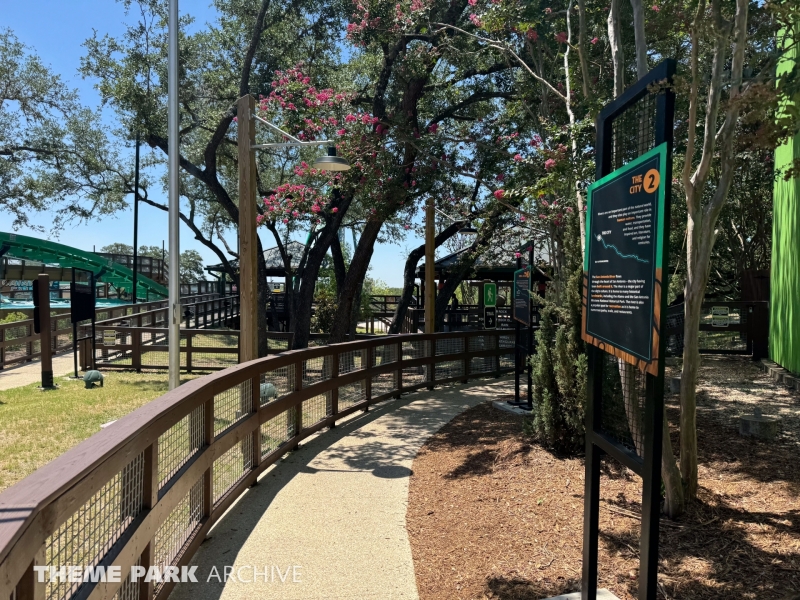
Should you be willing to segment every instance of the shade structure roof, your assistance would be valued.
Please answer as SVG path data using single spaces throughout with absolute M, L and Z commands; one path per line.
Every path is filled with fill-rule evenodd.
M 266 264 L 268 277 L 284 277 L 286 274 L 284 263 L 279 248 L 275 246 L 264 251 L 263 254 Z M 292 270 L 294 273 L 298 269 L 302 255 L 305 250 L 305 244 L 295 241 L 291 241 L 284 245 L 285 251 L 289 256 Z M 222 264 L 209 265 L 205 270 L 211 273 L 221 273 L 225 271 Z M 234 270 L 238 270 L 238 260 L 232 260 L 230 263 Z
M 487 249 L 476 259 L 473 273 L 465 279 L 472 280 L 513 281 L 513 273 L 517 270 L 515 258 L 503 249 L 497 250 Z M 456 267 L 463 254 L 467 252 L 468 247 L 436 260 L 434 264 L 435 279 L 445 278 L 450 271 Z M 552 279 L 536 265 L 533 272 L 533 280 L 543 282 Z M 416 272 L 416 277 L 423 280 L 425 271 L 425 264 L 421 263 Z

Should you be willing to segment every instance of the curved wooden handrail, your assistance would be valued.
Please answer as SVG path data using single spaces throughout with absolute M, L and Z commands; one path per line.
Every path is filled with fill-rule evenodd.
M 122 418 L 0 494 L 0 599 L 9 598 L 16 589 L 17 598 L 56 596 L 54 590 L 34 580 L 33 564 L 62 566 L 63 535 L 73 535 L 67 543 L 72 555 L 85 558 L 78 566 L 115 565 L 126 574 L 135 563 L 150 566 L 160 560 L 179 566 L 187 563 L 212 524 L 263 471 L 303 439 L 355 411 L 368 409 L 369 405 L 419 388 L 481 376 L 497 376 L 512 369 L 501 364 L 513 354 L 513 332 L 504 330 L 390 336 L 284 352 L 239 365 L 188 382 Z M 165 556 L 159 532 L 187 501 L 197 514 L 179 539 L 180 547 Z M 66 597 L 111 599 L 128 582 L 84 583 L 69 589 Z M 100 540 L 105 550 L 98 555 L 96 539 L 84 543 L 80 535 L 88 526 L 85 513 L 112 523 L 108 540 Z M 140 598 L 165 598 L 173 585 L 141 590 Z M 272 383 L 277 397 L 261 398 L 261 382 Z M 358 398 L 340 409 L 340 395 L 356 390 Z M 472 373 L 473 360 L 483 361 L 480 373 Z M 341 373 L 340 359 L 349 361 L 351 369 Z M 273 441 L 274 430 L 282 431 L 284 440 Z M 78 519 L 82 527 L 63 528 Z M 169 465 L 172 469 L 163 476 L 158 469 Z M 313 418 L 307 423 L 306 407 Z M 264 445 L 265 436 L 275 447 Z M 62 538 L 52 539 L 61 528 Z M 405 382 L 412 374 L 417 380 Z

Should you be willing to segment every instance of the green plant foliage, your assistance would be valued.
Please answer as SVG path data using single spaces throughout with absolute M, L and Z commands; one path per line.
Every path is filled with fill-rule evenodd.
M 583 444 L 587 367 L 585 345 L 580 336 L 581 320 L 581 289 L 583 276 L 579 241 L 577 233 L 578 225 L 576 217 L 569 217 L 566 226 L 567 230 L 565 252 L 569 268 L 563 294 L 555 300 L 539 298 L 541 323 L 536 335 L 536 352 L 531 359 L 533 375 L 533 417 L 531 433 L 543 442 L 561 452 L 573 452 L 582 448 Z

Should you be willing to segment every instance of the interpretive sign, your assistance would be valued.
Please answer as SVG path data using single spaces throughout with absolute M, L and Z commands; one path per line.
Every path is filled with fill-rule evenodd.
M 730 318 L 729 307 L 714 306 L 712 309 L 712 326 L 717 327 L 728 327 L 730 324 Z
M 488 306 L 484 308 L 484 329 L 496 329 L 497 325 L 497 311 L 496 307 L 488 307 Z
M 665 174 L 668 144 L 664 143 L 591 185 L 588 190 L 583 300 L 583 339 L 651 374 L 657 374 L 662 274 L 662 260 L 665 242 L 664 227 Z
M 514 319 L 526 325 L 530 325 L 530 292 L 531 270 L 529 266 L 514 272 L 514 303 L 512 309 L 512 315 Z
M 497 300 L 497 287 L 495 283 L 485 283 L 484 286 L 484 305 L 488 307 L 492 307 L 496 306 Z
M 103 330 L 103 346 L 116 346 L 116 330 Z

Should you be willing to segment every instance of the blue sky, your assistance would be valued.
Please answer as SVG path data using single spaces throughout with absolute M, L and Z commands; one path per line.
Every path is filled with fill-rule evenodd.
M 28 46 L 72 87 L 78 89 L 84 104 L 93 107 L 99 106 L 99 96 L 93 88 L 95 81 L 82 79 L 78 72 L 81 57 L 84 53 L 82 43 L 96 32 L 119 37 L 124 31 L 126 18 L 122 4 L 111 0 L 42 0 L 37 3 L 33 15 L 30 3 L 18 0 L 0 0 L 0 27 L 11 29 L 22 43 Z M 103 221 L 68 228 L 60 233 L 57 241 L 86 250 L 116 242 L 132 244 L 133 228 L 133 212 L 131 208 Z M 377 245 L 373 254 L 371 276 L 382 280 L 392 286 L 402 286 L 402 272 L 408 248 L 421 244 L 422 240 L 414 236 L 399 244 Z M 167 216 L 165 212 L 141 204 L 139 210 L 139 244 L 160 246 L 167 238 Z M 191 14 L 195 19 L 195 27 L 215 19 L 215 11 L 206 0 L 191 2 L 185 0 L 178 5 L 182 14 Z M 196 249 L 208 264 L 219 262 L 213 252 L 195 240 L 190 230 L 182 224 L 181 233 L 181 249 Z M 270 233 L 261 231 L 262 243 L 267 247 L 273 246 Z M 107 108 L 103 120 L 113 123 L 113 112 Z M 18 233 L 40 237 L 39 233 L 21 228 Z M 165 197 L 156 192 L 154 199 L 164 201 Z M 231 236 L 228 243 L 235 243 L 235 236 Z M 41 218 L 45 223 L 48 219 L 46 213 Z

